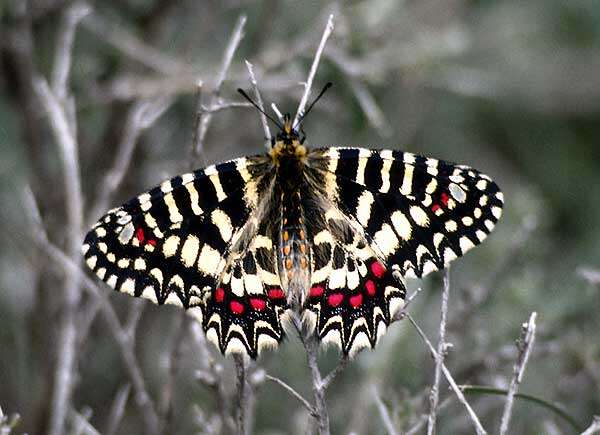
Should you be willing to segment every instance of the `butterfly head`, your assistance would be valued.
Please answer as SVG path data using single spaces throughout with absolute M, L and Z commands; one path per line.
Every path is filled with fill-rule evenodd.
M 282 142 L 286 144 L 290 145 L 296 141 L 298 141 L 300 137 L 298 131 L 294 128 L 293 124 L 293 120 L 288 112 L 283 118 L 283 124 L 276 138 L 276 142 Z

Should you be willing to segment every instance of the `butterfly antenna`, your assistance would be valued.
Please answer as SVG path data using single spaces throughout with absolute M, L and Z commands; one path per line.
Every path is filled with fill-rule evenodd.
M 321 91 L 318 95 L 309 106 L 306 110 L 300 117 L 294 128 L 295 129 L 299 126 L 304 119 L 312 109 L 317 102 L 324 94 L 333 84 L 332 82 L 327 82 Z
M 262 109 L 258 105 L 243 89 L 239 88 L 236 90 L 246 99 L 260 112 L 264 115 L 276 125 L 280 130 L 284 127 L 275 119 L 268 114 Z

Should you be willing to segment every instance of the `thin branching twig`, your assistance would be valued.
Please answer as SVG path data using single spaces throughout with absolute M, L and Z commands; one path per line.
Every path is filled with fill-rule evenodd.
M 585 431 L 580 434 L 582 435 L 592 435 L 598 433 L 600 433 L 600 416 L 594 416 L 591 424 Z
M 211 92 L 209 106 L 210 107 L 219 103 L 220 92 L 230 67 L 236 51 L 244 35 L 244 30 L 246 22 L 246 15 L 241 15 L 238 19 L 231 36 L 223 56 L 221 67 L 219 70 L 214 88 Z M 204 141 L 213 116 L 212 112 L 203 113 L 201 108 L 198 117 L 198 127 L 193 146 L 192 153 L 194 161 L 199 161 L 203 153 Z
M 439 390 L 442 367 L 446 351 L 446 340 L 445 342 L 448 303 L 450 287 L 449 268 L 444 270 L 441 310 L 441 317 L 439 325 L 439 338 L 437 350 L 437 356 L 435 360 L 434 382 L 431 388 L 429 402 L 430 400 L 430 412 L 428 418 L 427 434 L 431 435 L 435 434 L 435 430 L 437 415 L 437 411 L 439 400 Z
M 78 261 L 83 222 L 83 202 L 79 163 L 79 157 L 74 114 L 69 96 L 68 81 L 75 30 L 79 22 L 87 13 L 87 8 L 80 3 L 76 3 L 65 10 L 54 62 L 54 86 L 52 90 L 44 77 L 38 77 L 33 84 L 48 117 L 56 144 L 58 148 L 64 175 L 65 203 L 68 231 L 66 253 L 74 261 Z M 49 435 L 61 435 L 64 431 L 65 420 L 69 409 L 75 375 L 75 347 L 77 340 L 76 313 L 80 298 L 79 280 L 77 274 L 67 274 L 64 285 L 64 302 L 61 322 L 52 396 Z
M 245 435 L 248 428 L 245 426 L 248 411 L 247 406 L 247 400 L 248 396 L 247 387 L 247 366 L 243 355 L 237 353 L 233 355 L 236 373 L 237 404 L 236 402 L 237 416 L 236 415 L 237 424 L 238 435 Z
M 105 435 L 112 435 L 116 433 L 125 413 L 125 408 L 130 395 L 131 388 L 131 384 L 126 384 L 119 389 L 113 401 L 107 421 L 106 429 L 104 432 Z
M 284 381 L 279 378 L 266 374 L 265 378 L 281 386 L 287 391 L 302 404 L 307 410 L 311 416 L 315 416 L 316 412 L 310 402 L 306 399 L 298 392 L 292 387 Z
M 265 136 L 265 148 L 270 149 L 272 137 L 265 114 L 263 112 L 265 111 L 263 102 L 262 97 L 259 90 L 257 81 L 254 72 L 253 66 L 250 62 L 246 60 L 245 63 L 248 70 L 249 75 L 250 79 L 254 92 L 255 99 L 258 106 L 262 111 L 260 114 L 261 122 Z
M 320 42 L 316 52 L 306 81 L 304 84 L 304 92 L 301 99 L 292 125 L 296 125 L 299 120 L 303 115 L 310 95 L 313 81 L 326 43 L 334 29 L 334 15 L 330 14 Z
M 101 213 L 108 209 L 110 200 L 114 194 L 121 185 L 126 175 L 131 163 L 137 142 L 142 132 L 154 124 L 161 115 L 170 107 L 174 100 L 169 97 L 160 97 L 155 99 L 140 101 L 134 104 L 128 111 L 123 134 L 115 155 L 112 167 L 106 174 L 103 181 L 99 185 L 99 189 L 94 206 L 90 215 L 93 220 L 97 219 Z
M 512 413 L 514 397 L 518 390 L 520 384 L 535 340 L 536 322 L 537 313 L 533 311 L 527 323 L 523 325 L 523 331 L 520 339 L 518 343 L 519 351 L 518 357 L 513 369 L 513 374 L 509 388 L 502 416 L 499 434 L 503 435 L 507 433 Z
M 462 392 L 454 380 L 450 372 L 442 361 L 441 368 L 442 366 L 442 371 L 451 388 L 459 400 L 465 407 L 478 435 L 483 435 L 487 433 L 483 427 L 477 415 L 467 401 Z M 405 315 L 417 331 L 419 335 L 423 340 L 433 356 L 436 360 L 438 357 L 437 352 L 426 335 L 409 313 L 407 311 Z
M 389 435 L 397 435 L 398 433 L 395 428 L 391 417 L 387 408 L 383 402 L 376 387 L 373 384 L 372 389 L 372 395 L 374 400 L 381 419 L 388 434 Z

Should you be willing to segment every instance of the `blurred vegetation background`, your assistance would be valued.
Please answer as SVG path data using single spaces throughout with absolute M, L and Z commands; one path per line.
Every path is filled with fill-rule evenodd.
M 600 411 L 600 69 L 600 2 L 589 0 L 478 0 L 266 1 L 124 0 L 92 1 L 75 34 L 69 87 L 73 95 L 86 228 L 100 216 L 93 206 L 127 132 L 136 103 L 160 101 L 165 110 L 149 128 L 141 132 L 123 181 L 110 199 L 110 207 L 187 169 L 193 133 L 197 81 L 202 79 L 205 104 L 214 84 L 224 51 L 238 16 L 247 15 L 244 35 L 219 95 L 225 101 L 240 101 L 235 88 L 251 89 L 243 59 L 253 62 L 263 99 L 293 113 L 328 14 L 334 13 L 336 26 L 316 76 L 315 89 L 330 80 L 335 84 L 304 124 L 309 144 L 357 145 L 400 149 L 474 166 L 493 177 L 504 191 L 507 208 L 491 238 L 452 267 L 448 339 L 453 345 L 446 360 L 458 383 L 507 387 L 517 353 L 514 342 L 532 310 L 539 312 L 536 342 L 520 391 L 559 405 L 584 429 Z M 24 191 L 31 188 L 51 243 L 63 248 L 68 238 L 62 168 L 58 149 L 33 83 L 38 75 L 50 76 L 65 11 L 73 2 L 62 0 L 8 0 L 0 3 L 0 405 L 5 413 L 22 415 L 15 433 L 47 433 L 50 421 L 63 301 L 64 266 L 41 248 Z M 432 357 L 408 322 L 394 323 L 377 352 L 362 352 L 336 380 L 327 395 L 333 433 L 385 433 L 375 397 L 382 400 L 400 434 L 406 432 L 428 411 L 427 396 L 433 373 Z M 167 403 L 168 433 L 208 433 L 219 407 L 212 390 L 196 379 L 196 370 L 203 365 L 187 321 L 182 328 L 180 311 L 111 293 L 110 302 L 125 323 L 139 313 L 134 348 L 149 393 L 158 408 Z M 125 396 L 124 417 L 114 432 L 109 427 L 115 398 L 130 382 L 115 341 L 101 316 L 93 316 L 77 343 L 72 407 L 68 415 L 68 434 L 83 417 L 101 433 L 141 433 L 145 430 L 134 393 Z M 204 143 L 206 163 L 264 151 L 263 133 L 256 111 L 241 107 L 215 112 Z M 276 384 L 257 380 L 253 428 L 257 434 L 306 433 L 307 412 Z M 277 350 L 262 357 L 256 368 L 285 380 L 309 398 L 311 385 L 304 354 L 295 336 Z M 577 432 L 555 413 L 532 403 L 517 399 L 510 433 L 557 434 Z M 409 284 L 423 288 L 410 310 L 432 339 L 437 339 L 441 285 L 441 274 Z M 440 400 L 451 398 L 439 413 L 438 432 L 445 434 L 473 433 L 465 412 L 443 381 Z M 504 401 L 502 396 L 467 396 L 490 433 L 497 432 Z M 322 367 L 334 367 L 338 357 L 334 350 L 322 353 Z M 235 385 L 230 362 L 213 355 L 226 374 Z M 94 299 L 84 292 L 81 301 L 82 313 Z

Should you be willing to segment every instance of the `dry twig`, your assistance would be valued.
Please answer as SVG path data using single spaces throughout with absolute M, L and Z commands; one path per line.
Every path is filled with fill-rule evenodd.
M 592 435 L 598 433 L 600 433 L 600 416 L 594 416 L 593 420 L 591 424 L 585 431 L 580 434 L 582 435 Z
M 292 387 L 284 381 L 279 378 L 266 374 L 265 378 L 273 382 L 274 382 L 282 387 L 287 391 L 303 405 L 307 410 L 311 416 L 316 417 L 316 412 L 313 406 L 299 393 Z
M 209 106 L 210 108 L 219 103 L 220 91 L 230 67 L 235 53 L 244 35 L 244 30 L 247 16 L 241 15 L 238 19 L 226 48 L 214 88 L 211 93 Z M 212 119 L 212 112 L 203 113 L 202 108 L 197 115 L 197 133 L 193 145 L 192 152 L 193 160 L 196 162 L 202 158 L 205 137 Z
M 300 102 L 292 125 L 296 125 L 299 120 L 303 116 L 306 105 L 310 96 L 312 85 L 325 45 L 331 34 L 334 28 L 334 17 L 332 13 L 328 19 L 326 27 L 324 31 L 316 53 L 307 79 L 304 85 L 305 89 Z
M 441 317 L 439 327 L 439 338 L 437 350 L 437 356 L 435 359 L 435 365 L 434 382 L 431 388 L 430 395 L 430 412 L 428 418 L 427 435 L 435 434 L 435 430 L 437 415 L 437 411 L 439 400 L 439 388 L 441 375 L 441 371 L 446 351 L 447 344 L 445 340 L 448 305 L 450 287 L 449 268 L 444 270 L 441 310 Z
M 131 388 L 131 384 L 126 384 L 118 390 L 117 394 L 116 394 L 111 407 L 106 428 L 104 432 L 105 435 L 112 435 L 116 433 L 121 422 L 124 414 L 126 405 L 130 394 Z
M 451 388 L 459 400 L 465 407 L 478 435 L 484 435 L 487 433 L 482 426 L 478 417 L 467 401 L 462 392 L 454 380 L 450 372 L 442 361 L 441 367 L 444 375 L 449 383 Z M 405 315 L 414 327 L 429 349 L 434 358 L 437 360 L 438 356 L 437 352 L 428 338 L 412 317 L 407 311 Z
M 507 433 L 511 417 L 514 398 L 520 384 L 535 340 L 536 322 L 537 313 L 533 311 L 527 323 L 523 325 L 523 330 L 518 343 L 519 353 L 518 357 L 513 369 L 513 374 L 509 388 L 502 416 L 499 434 L 503 435 Z
M 387 431 L 388 435 L 397 435 L 398 433 L 395 428 L 391 417 L 388 412 L 387 408 L 383 402 L 376 387 L 372 385 L 372 395 L 374 399 L 377 408 L 382 421 Z
M 71 62 L 71 55 L 76 27 L 87 12 L 87 8 L 78 2 L 65 10 L 54 62 L 54 86 L 52 90 L 45 78 L 38 77 L 33 84 L 49 119 L 53 135 L 58 148 L 63 168 L 68 233 L 66 252 L 70 259 L 77 261 L 79 257 L 79 251 L 83 222 L 83 204 L 75 121 L 67 84 Z M 76 312 L 80 297 L 79 278 L 74 274 L 67 274 L 64 287 L 64 302 L 61 322 L 52 396 L 49 435 L 59 435 L 63 433 L 72 393 L 75 369 L 75 346 L 77 341 Z
M 245 63 L 248 70 L 249 75 L 251 83 L 253 87 L 254 93 L 258 107 L 264 112 L 265 111 L 263 102 L 258 86 L 256 78 L 254 72 L 253 66 L 250 62 L 246 60 Z M 263 127 L 266 142 L 265 143 L 265 148 L 270 149 L 272 137 L 265 114 L 261 112 L 260 115 L 261 123 Z

